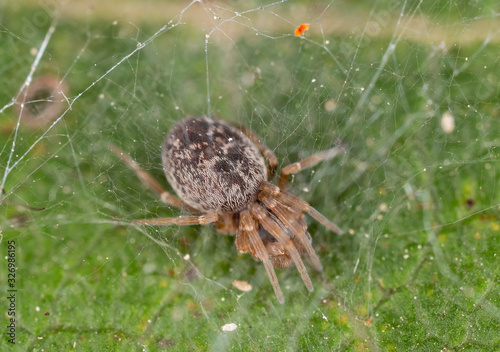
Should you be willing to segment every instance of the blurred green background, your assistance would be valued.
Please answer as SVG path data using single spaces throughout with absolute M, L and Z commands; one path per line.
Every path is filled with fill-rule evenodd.
M 0 289 L 7 298 L 7 240 L 16 242 L 16 346 L 6 342 L 8 300 L 3 300 L 1 349 L 47 351 L 226 351 L 492 351 L 500 349 L 499 256 L 500 221 L 499 153 L 500 7 L 497 2 L 339 1 L 287 1 L 278 3 L 259 1 L 105 1 L 21 1 L 0 3 L 0 178 L 5 195 L 0 204 L 1 256 Z M 160 147 L 166 131 L 184 116 L 207 114 L 252 128 L 278 156 L 281 167 L 334 145 L 339 138 L 350 148 L 346 154 L 294 176 L 290 189 L 348 232 L 339 237 L 308 218 L 309 230 L 325 271 L 319 273 L 306 263 L 316 291 L 309 294 L 294 267 L 277 272 L 287 303 L 278 304 L 262 264 L 236 250 L 233 237 L 218 234 L 213 227 L 139 227 L 131 224 L 133 218 L 179 216 L 180 212 L 162 204 L 108 148 L 111 142 L 121 147 L 168 189 L 161 167 Z M 44 75 L 52 75 L 69 87 L 57 120 L 32 129 L 19 120 L 21 88 L 32 70 L 33 82 Z M 231 285 L 234 280 L 248 281 L 253 289 L 245 294 Z M 293 32 L 303 22 L 311 26 L 302 38 L 294 37 Z M 238 329 L 224 332 L 222 326 L 234 323 Z M 43 110 L 45 102 L 31 103 Z

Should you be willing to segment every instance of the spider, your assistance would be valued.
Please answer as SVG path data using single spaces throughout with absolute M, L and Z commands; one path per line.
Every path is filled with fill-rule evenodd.
M 322 271 L 322 265 L 311 244 L 312 240 L 307 228 L 304 212 L 335 233 L 342 234 L 341 229 L 303 200 L 292 195 L 284 190 L 289 176 L 338 155 L 345 150 L 342 146 L 319 152 L 283 168 L 277 186 L 267 180 L 276 172 L 278 161 L 274 154 L 252 130 L 233 126 L 223 121 L 202 116 L 184 119 L 173 127 L 166 136 L 162 149 L 162 162 L 166 178 L 178 197 L 165 190 L 150 174 L 145 171 L 127 154 L 114 145 L 110 146 L 111 151 L 119 157 L 132 169 L 145 185 L 157 193 L 165 203 L 193 215 L 187 216 L 135 220 L 134 224 L 149 225 L 189 225 L 214 223 L 217 230 L 222 233 L 236 235 L 235 244 L 240 253 L 249 253 L 256 259 L 262 261 L 279 302 L 283 304 L 285 300 L 273 268 L 285 268 L 295 264 L 307 289 L 313 291 L 312 283 L 300 255 L 307 252 L 315 269 Z

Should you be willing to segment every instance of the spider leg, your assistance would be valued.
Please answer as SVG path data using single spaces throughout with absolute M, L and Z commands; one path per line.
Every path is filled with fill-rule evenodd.
M 240 226 L 237 233 L 236 232 L 235 244 L 237 248 L 240 253 L 246 253 L 250 251 L 255 258 L 256 255 L 253 249 L 250 245 L 249 238 L 247 233 L 244 229 L 243 226 Z M 260 259 L 257 256 L 256 259 Z
M 218 232 L 223 234 L 227 234 L 234 235 L 238 230 L 238 224 L 239 220 L 237 216 L 236 215 L 238 214 L 228 213 L 221 213 L 223 214 L 219 214 L 219 219 L 215 224 L 215 226 Z
M 313 167 L 320 162 L 331 159 L 343 153 L 347 148 L 341 144 L 337 146 L 330 149 L 318 152 L 302 160 L 288 165 L 284 167 L 281 171 L 278 186 L 283 189 L 285 188 L 288 182 L 289 175 L 292 175 L 301 171 L 307 168 Z
M 143 225 L 161 225 L 159 226 L 168 225 L 186 225 L 207 224 L 215 222 L 220 218 L 217 214 L 206 214 L 208 215 L 192 216 L 184 216 L 165 218 L 146 219 L 142 219 L 134 220 L 133 223 Z
M 149 173 L 143 170 L 131 156 L 122 150 L 114 144 L 110 144 L 109 149 L 125 163 L 129 168 L 133 170 L 142 183 L 159 195 L 160 195 L 162 201 L 167 204 L 175 207 L 181 210 L 189 212 L 193 214 L 199 214 L 199 211 L 191 207 L 174 195 L 165 190 Z
M 256 255 L 263 263 L 265 267 L 268 276 L 270 280 L 277 298 L 282 305 L 284 302 L 284 298 L 275 273 L 274 268 L 270 260 L 269 255 L 263 244 L 261 239 L 255 227 L 255 223 L 247 209 L 240 213 L 241 219 L 240 226 L 248 235 L 248 241 L 250 245 L 254 250 Z
M 320 261 L 313 248 L 306 234 L 307 234 L 306 228 L 300 227 L 298 221 L 294 218 L 297 218 L 299 214 L 294 214 L 283 206 L 273 197 L 265 192 L 261 192 L 258 197 L 260 201 L 270 209 L 283 223 L 286 227 L 292 231 L 295 236 L 299 239 L 300 243 L 305 250 L 309 255 L 312 261 L 314 266 L 318 271 L 322 271 L 322 266 Z
M 278 161 L 276 155 L 267 147 L 256 133 L 252 130 L 248 128 L 242 127 L 236 127 L 239 130 L 245 135 L 256 145 L 260 152 L 266 160 L 268 164 L 268 169 L 269 177 L 273 176 L 277 169 Z
M 252 203 L 249 207 L 250 211 L 264 228 L 267 231 L 283 245 L 295 264 L 307 288 L 310 292 L 313 291 L 313 286 L 299 253 L 291 240 L 283 230 L 283 228 L 277 224 L 277 222 L 273 220 L 265 209 L 256 203 Z
M 279 269 L 287 268 L 293 265 L 294 261 L 288 253 L 284 246 L 278 242 L 274 241 L 270 241 L 262 240 L 270 257 L 272 263 L 275 268 L 281 268 Z
M 335 224 L 329 220 L 323 215 L 311 206 L 305 201 L 286 192 L 282 190 L 278 187 L 268 182 L 263 182 L 260 187 L 260 189 L 274 196 L 278 199 L 294 207 L 297 207 L 301 210 L 306 212 L 323 225 L 332 231 L 340 235 L 344 232 Z

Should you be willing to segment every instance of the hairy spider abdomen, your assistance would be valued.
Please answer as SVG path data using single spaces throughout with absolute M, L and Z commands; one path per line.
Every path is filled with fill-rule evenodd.
M 204 212 L 232 213 L 240 211 L 257 199 L 260 184 L 267 179 L 266 165 L 256 146 L 241 132 L 223 121 L 215 120 L 205 117 L 197 117 L 183 120 L 173 127 L 166 136 L 162 151 L 163 168 L 168 181 L 180 198 L 194 208 Z

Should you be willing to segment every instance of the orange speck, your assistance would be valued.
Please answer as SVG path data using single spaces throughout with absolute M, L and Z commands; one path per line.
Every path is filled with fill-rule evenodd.
M 372 322 L 373 318 L 371 315 L 368 320 L 364 322 L 365 327 L 366 326 L 370 326 L 371 322 Z
M 295 36 L 300 36 L 304 34 L 304 32 L 308 30 L 309 28 L 309 24 L 300 24 L 295 30 Z

